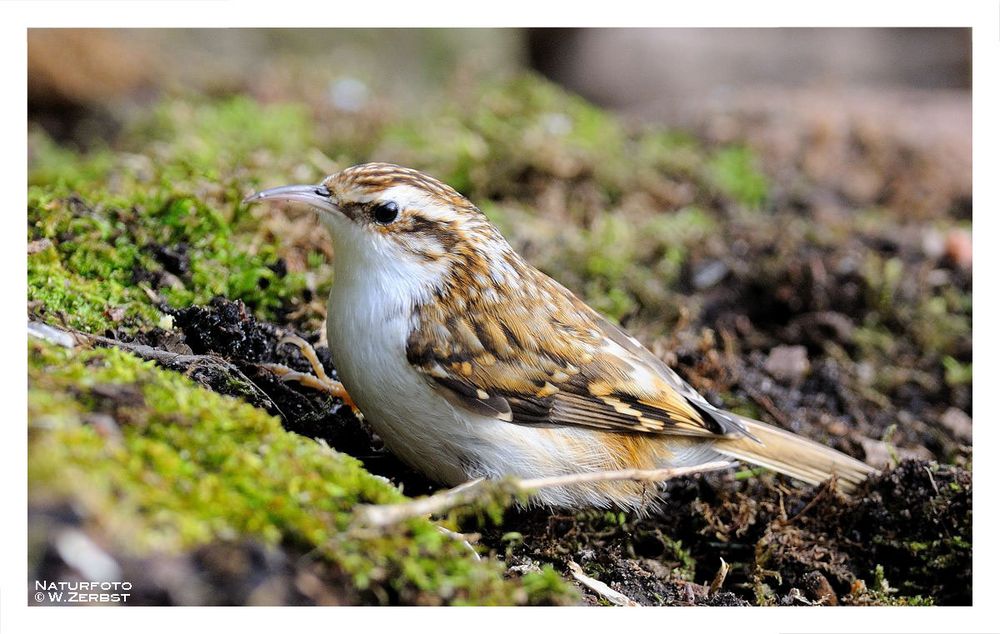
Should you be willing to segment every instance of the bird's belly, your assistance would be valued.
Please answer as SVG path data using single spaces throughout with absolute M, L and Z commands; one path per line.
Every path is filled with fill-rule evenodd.
M 357 302 L 348 315 L 342 308 L 352 305 L 331 299 L 328 314 L 328 340 L 339 377 L 373 429 L 395 455 L 430 478 L 447 485 L 456 485 L 476 477 L 497 478 L 509 475 L 528 479 L 591 471 L 679 466 L 713 459 L 713 451 L 689 455 L 688 447 L 662 437 L 609 434 L 583 428 L 548 428 L 519 425 L 457 409 L 431 387 L 429 380 L 408 363 L 405 351 L 408 323 L 403 318 L 378 321 L 357 319 Z M 557 507 L 638 507 L 647 502 L 653 490 L 637 483 L 625 482 L 542 489 L 534 499 L 539 503 Z
M 405 337 L 398 332 L 406 326 L 391 320 L 374 325 L 349 319 L 338 319 L 331 311 L 328 315 L 328 340 L 339 378 L 367 421 L 395 455 L 433 479 L 448 484 L 459 483 L 467 479 L 461 457 L 454 447 L 455 423 L 453 412 L 448 404 L 434 394 L 425 380 L 410 367 L 405 355 Z

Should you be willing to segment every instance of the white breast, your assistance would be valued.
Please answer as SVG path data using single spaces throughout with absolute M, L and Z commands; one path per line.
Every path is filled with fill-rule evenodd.
M 587 430 L 554 430 L 520 426 L 457 409 L 433 389 L 428 379 L 412 367 L 406 359 L 406 343 L 410 330 L 415 272 L 406 270 L 404 263 L 369 263 L 370 269 L 362 271 L 360 260 L 344 257 L 349 266 L 337 267 L 335 283 L 328 304 L 328 342 L 340 378 L 367 420 L 394 454 L 435 480 L 452 486 L 476 477 L 500 477 L 508 475 L 530 478 L 602 468 L 608 459 Z M 567 440 L 572 439 L 572 446 L 585 451 L 567 452 Z M 566 505 L 570 500 L 553 501 Z M 347 256 L 341 250 L 337 257 Z
M 374 262 L 359 260 L 365 256 L 348 245 L 336 244 L 337 265 L 334 286 L 329 299 L 327 322 L 329 347 L 340 379 L 368 421 L 393 453 L 436 480 L 448 483 L 459 483 L 466 479 L 459 452 L 450 439 L 452 429 L 459 423 L 451 406 L 432 391 L 425 378 L 412 368 L 406 358 L 406 341 L 409 333 L 417 271 L 408 270 L 405 263 L 398 260 Z

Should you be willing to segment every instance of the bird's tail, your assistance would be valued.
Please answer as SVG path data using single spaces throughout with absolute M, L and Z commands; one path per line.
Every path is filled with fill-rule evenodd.
M 814 485 L 836 476 L 836 485 L 842 492 L 851 493 L 870 474 L 877 470 L 836 450 L 767 424 L 744 417 L 737 417 L 752 437 L 745 437 L 722 440 L 716 443 L 716 450 L 725 455 L 771 469 Z

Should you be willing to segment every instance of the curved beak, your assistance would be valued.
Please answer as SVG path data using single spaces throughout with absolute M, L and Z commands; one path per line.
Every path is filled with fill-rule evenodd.
M 340 211 L 331 198 L 331 191 L 322 185 L 289 185 L 264 190 L 251 195 L 242 200 L 243 204 L 250 204 L 262 201 L 300 202 L 320 211 L 331 213 Z

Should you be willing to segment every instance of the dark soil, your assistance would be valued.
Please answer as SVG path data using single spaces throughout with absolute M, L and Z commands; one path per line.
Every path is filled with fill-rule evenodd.
M 764 476 L 737 481 L 730 475 L 681 479 L 668 483 L 661 511 L 643 520 L 600 512 L 557 517 L 542 511 L 511 512 L 500 527 L 484 530 L 483 539 L 501 557 L 559 564 L 573 558 L 588 573 L 643 604 L 731 604 L 736 601 L 788 604 L 850 604 L 885 603 L 891 596 L 930 599 L 937 605 L 967 605 L 971 603 L 971 481 L 969 472 L 928 462 L 907 461 L 891 471 L 875 476 L 850 498 L 835 492 L 831 487 L 795 488 L 779 476 Z M 707 589 L 720 568 L 720 557 L 733 567 L 722 587 L 732 592 L 709 595 Z M 884 578 L 894 592 L 874 586 Z
M 278 343 L 285 334 L 297 334 L 314 345 L 319 338 L 258 321 L 241 302 L 217 297 L 209 305 L 171 311 L 176 331 L 169 332 L 158 329 L 130 338 L 132 343 L 184 354 L 226 360 L 225 365 L 202 362 L 198 359 L 186 359 L 172 369 L 184 371 L 193 379 L 217 392 L 241 398 L 278 416 L 287 430 L 322 440 L 335 449 L 360 459 L 371 472 L 391 478 L 410 495 L 427 494 L 438 487 L 403 464 L 384 448 L 380 439 L 339 399 L 292 382 L 283 381 L 265 364 L 279 364 L 297 371 L 311 373 L 311 367 L 294 345 Z M 337 375 L 326 347 L 313 346 L 329 377 L 336 379 Z
M 667 484 L 660 509 L 645 519 L 589 510 L 572 515 L 539 510 L 509 510 L 500 526 L 482 525 L 471 519 L 462 522 L 464 530 L 481 533 L 480 543 L 514 570 L 551 563 L 564 572 L 569 559 L 581 564 L 585 572 L 640 603 L 651 605 L 860 604 L 930 600 L 939 605 L 971 603 L 971 474 L 966 470 L 933 462 L 909 460 L 864 484 L 856 495 L 847 498 L 827 486 L 808 488 L 771 474 L 739 479 L 730 474 L 680 479 Z M 187 355 L 184 359 L 221 358 L 228 363 L 215 365 L 188 361 L 188 375 L 212 389 L 247 399 L 281 417 L 288 430 L 325 440 L 334 448 L 360 458 L 371 472 L 390 478 L 412 496 L 427 493 L 438 487 L 392 457 L 362 421 L 336 399 L 279 379 L 261 364 L 278 363 L 306 372 L 310 368 L 294 346 L 277 344 L 286 331 L 255 319 L 241 303 L 218 298 L 209 305 L 174 312 L 179 337 L 157 330 L 141 335 L 132 345 L 147 345 Z M 776 412 L 827 406 L 845 394 L 835 365 L 817 372 L 794 390 L 763 378 L 762 359 L 754 356 L 742 367 L 737 386 L 768 386 L 751 392 L 756 402 L 770 402 Z M 714 355 L 684 353 L 678 355 L 682 371 L 697 357 L 696 371 L 713 377 L 706 364 Z M 723 559 L 733 568 L 718 590 L 709 591 Z M 329 375 L 336 377 L 326 347 L 316 349 Z M 270 562 L 246 544 L 246 561 Z M 857 454 L 859 448 L 847 440 L 839 448 Z M 280 575 L 290 574 L 279 561 Z M 587 601 L 601 601 L 591 593 Z

